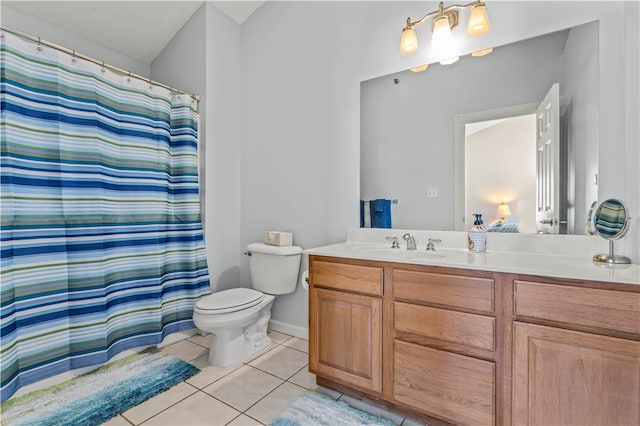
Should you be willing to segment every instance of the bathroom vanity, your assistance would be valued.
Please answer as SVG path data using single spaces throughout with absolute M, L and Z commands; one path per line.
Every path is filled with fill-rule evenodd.
M 370 399 L 380 404 L 458 424 L 488 425 L 493 424 L 640 424 L 640 268 L 636 265 L 613 269 L 593 265 L 589 257 L 585 259 L 539 253 L 495 252 L 472 254 L 465 250 L 443 249 L 425 253 L 423 244 L 415 252 L 388 248 L 388 244 L 349 242 L 305 251 L 309 254 L 309 365 L 319 384 Z

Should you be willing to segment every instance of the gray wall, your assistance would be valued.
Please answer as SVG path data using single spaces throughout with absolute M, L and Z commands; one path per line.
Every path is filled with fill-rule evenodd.
M 454 172 L 456 168 L 454 153 L 454 119 L 457 115 L 541 101 L 553 83 L 560 82 L 563 77 L 563 50 L 567 35 L 565 31 L 498 47 L 488 56 L 476 58 L 467 55 L 451 66 L 431 65 L 426 71 L 419 73 L 406 71 L 366 81 L 361 86 L 361 187 L 363 199 L 382 198 L 399 198 L 399 203 L 394 208 L 392 220 L 394 228 L 413 229 L 454 230 Z M 427 199 L 427 188 L 438 188 L 438 198 Z M 485 167 L 494 168 L 506 158 L 498 156 Z M 496 219 L 485 215 L 486 224 Z
M 569 166 L 573 172 L 569 174 L 568 209 L 567 222 L 569 233 L 587 235 L 586 218 L 592 202 L 598 200 L 598 187 L 595 176 L 598 172 L 599 129 L 598 110 L 599 91 L 592 83 L 598 79 L 599 56 L 598 35 L 598 25 L 582 25 L 572 29 L 569 34 L 564 52 L 564 71 L 560 88 L 561 110 L 561 138 L 568 148 Z M 606 140 L 601 142 L 607 144 Z
M 407 16 L 417 17 L 437 8 L 437 2 L 266 2 L 243 26 L 245 104 L 242 167 L 242 244 L 258 239 L 264 229 L 281 228 L 293 231 L 297 243 L 307 247 L 336 242 L 344 238 L 345 228 L 359 225 L 359 86 L 361 81 L 396 72 L 434 59 L 420 55 L 406 58 L 398 54 L 398 45 L 402 26 Z M 466 38 L 460 53 L 466 53 L 490 45 L 501 45 L 600 19 L 599 134 L 601 141 L 599 155 L 600 177 L 599 198 L 620 197 L 638 206 L 637 175 L 629 169 L 637 169 L 637 138 L 626 143 L 625 134 L 638 134 L 635 125 L 626 124 L 623 106 L 627 103 L 633 108 L 625 114 L 637 121 L 638 109 L 632 98 L 638 94 L 625 91 L 625 80 L 632 69 L 624 58 L 625 53 L 637 62 L 638 42 L 634 38 L 630 47 L 625 47 L 624 38 L 626 24 L 637 25 L 637 17 L 625 17 L 625 9 L 636 9 L 621 2 L 494 2 L 488 7 L 493 29 L 483 37 L 467 40 L 464 31 L 455 31 L 456 37 Z M 274 318 L 301 326 L 306 326 L 306 294 L 279 297 L 273 312 Z M 640 227 L 635 219 L 629 236 L 617 245 L 628 254 L 640 238 Z M 421 28 L 419 36 L 424 40 L 429 30 Z M 624 157 L 625 150 L 636 152 L 634 157 Z M 624 184 L 627 175 L 637 180 Z M 640 261 L 637 250 L 633 254 L 635 262 Z
M 152 78 L 202 96 L 199 106 L 200 118 L 200 149 L 201 173 L 201 186 L 204 190 L 204 206 L 205 244 L 212 287 L 213 291 L 242 286 L 249 286 L 249 280 L 240 281 L 240 266 L 242 254 L 240 231 L 240 172 L 241 168 L 240 159 L 242 128 L 241 97 L 242 89 L 242 55 L 240 26 L 210 3 L 205 3 L 173 39 L 151 65 Z
M 417 17 L 437 8 L 437 2 L 288 2 L 267 1 L 241 28 L 207 5 L 206 48 L 207 214 L 207 224 L 217 223 L 217 232 L 207 232 L 208 256 L 213 277 L 238 276 L 248 283 L 247 260 L 239 254 L 247 243 L 261 239 L 263 230 L 278 229 L 294 231 L 296 244 L 311 247 L 344 240 L 347 227 L 358 226 L 360 82 L 432 61 L 420 54 L 405 58 L 398 54 L 399 33 L 407 16 Z M 630 235 L 616 246 L 632 256 L 635 262 L 640 262 L 640 194 L 638 190 L 638 76 L 638 5 L 618 2 L 492 2 L 489 8 L 492 30 L 485 36 L 467 40 L 463 30 L 454 33 L 465 39 L 460 54 L 491 45 L 500 45 L 600 19 L 600 130 L 600 180 L 599 197 L 621 197 L 629 203 L 634 217 Z M 307 327 L 307 294 L 299 289 L 295 294 L 278 298 L 272 318 L 302 328 Z M 93 56 L 103 56 L 73 37 L 56 40 L 37 22 L 33 28 L 14 28 L 39 34 Z M 124 58 L 108 59 L 112 64 L 145 74 Z M 169 62 L 181 56 L 176 48 L 160 60 Z M 202 33 L 196 32 L 182 43 L 197 43 Z M 3 5 L 3 25 L 11 25 Z M 428 29 L 420 29 L 420 38 L 425 39 Z M 156 62 L 154 74 L 161 75 Z

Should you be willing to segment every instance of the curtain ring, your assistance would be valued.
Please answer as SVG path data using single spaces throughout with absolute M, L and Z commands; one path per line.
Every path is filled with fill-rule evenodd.
M 72 63 L 76 63 L 76 55 L 75 57 L 76 53 L 74 49 L 72 52 Z
M 41 39 L 42 38 L 38 37 L 38 44 L 37 49 L 38 51 L 42 51 L 43 49 L 41 45 Z

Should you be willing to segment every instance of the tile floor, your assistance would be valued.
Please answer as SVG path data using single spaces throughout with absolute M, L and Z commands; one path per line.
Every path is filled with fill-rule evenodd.
M 396 424 L 405 426 L 423 424 L 396 413 L 392 413 L 335 391 L 316 386 L 314 375 L 308 372 L 307 341 L 270 330 L 272 345 L 264 352 L 240 365 L 228 368 L 211 367 L 207 365 L 208 349 L 210 336 L 195 336 L 166 347 L 162 349 L 200 368 L 201 372 L 187 380 L 106 422 L 103 426 L 160 425 L 180 426 L 185 425 L 267 425 L 308 389 L 313 389 L 347 402 L 353 406 L 386 418 Z

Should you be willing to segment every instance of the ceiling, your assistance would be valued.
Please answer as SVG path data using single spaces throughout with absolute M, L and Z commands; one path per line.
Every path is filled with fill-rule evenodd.
M 109 48 L 147 63 L 151 63 L 180 29 L 200 7 L 205 2 L 188 0 L 174 1 L 120 1 L 116 0 L 106 1 L 93 0 L 77 1 L 39 1 L 21 0 L 12 1 L 2 0 L 3 7 L 7 6 L 42 21 L 53 25 L 81 38 Z M 210 1 L 240 25 L 265 1 L 226 0 L 228 1 Z

